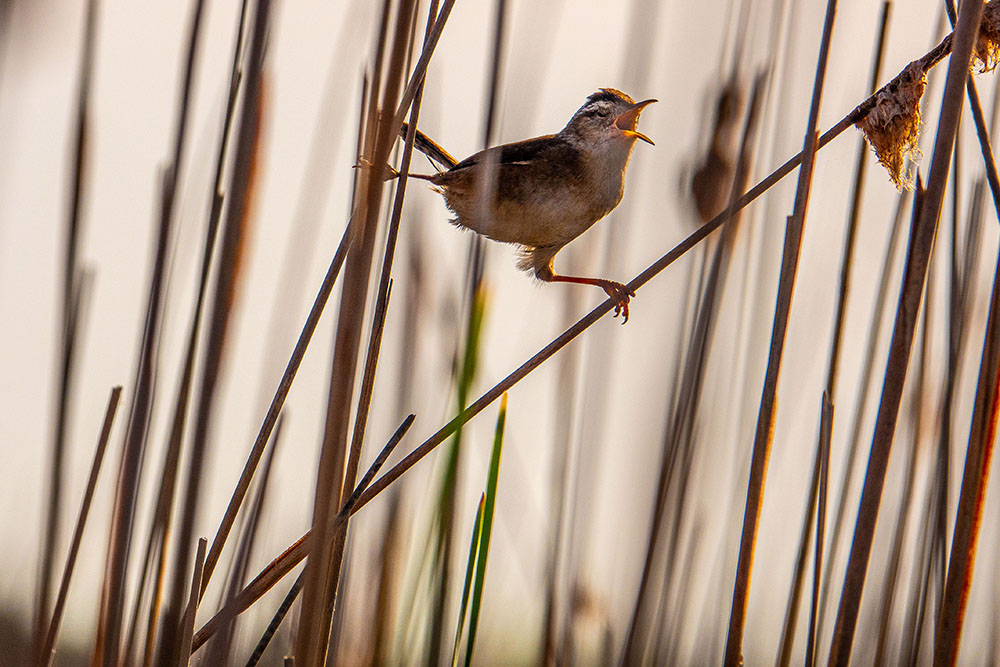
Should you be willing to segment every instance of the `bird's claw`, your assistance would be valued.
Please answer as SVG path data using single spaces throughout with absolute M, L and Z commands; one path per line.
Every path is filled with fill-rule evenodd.
M 622 323 L 623 325 L 628 321 L 629 315 L 629 308 L 628 308 L 630 297 L 635 297 L 635 291 L 630 289 L 624 284 L 613 281 L 608 281 L 601 285 L 610 298 L 615 299 L 614 317 L 617 317 L 620 313 L 623 317 Z
M 387 181 L 395 179 L 400 176 L 400 172 L 391 165 L 386 163 L 385 170 L 384 180 Z M 360 157 L 357 163 L 351 167 L 357 169 L 370 169 L 374 167 L 374 164 L 370 161 L 363 157 Z

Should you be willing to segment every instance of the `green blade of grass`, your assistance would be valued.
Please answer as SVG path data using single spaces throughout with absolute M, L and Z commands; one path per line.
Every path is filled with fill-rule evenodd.
M 444 621 L 446 613 L 446 601 L 452 563 L 452 549 L 455 520 L 455 502 L 462 448 L 462 429 L 458 428 L 455 433 L 448 450 L 444 473 L 435 510 L 437 515 L 434 539 L 434 562 L 432 572 L 432 586 L 430 640 L 427 658 L 428 663 L 437 664 L 443 651 L 444 631 Z M 458 407 L 460 411 L 465 409 L 478 366 L 479 352 L 487 299 L 486 288 L 479 282 L 473 286 L 463 351 L 457 370 L 456 391 Z
M 507 408 L 507 393 L 502 398 L 497 421 L 494 443 L 492 451 L 485 495 L 485 501 L 482 507 L 482 516 L 474 585 L 471 605 L 465 665 L 470 667 L 481 606 L 496 498 L 499 470 Z
M 483 522 L 483 514 L 485 502 L 485 492 L 480 498 L 472 532 L 463 589 L 453 650 L 453 654 L 451 663 L 453 667 L 457 664 L 459 652 L 473 576 L 475 570 L 482 532 Z

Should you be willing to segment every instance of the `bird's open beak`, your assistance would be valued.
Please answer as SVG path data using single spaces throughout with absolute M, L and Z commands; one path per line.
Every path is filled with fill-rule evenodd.
M 638 122 L 639 115 L 644 108 L 650 104 L 659 101 L 655 99 L 649 99 L 634 104 L 627 110 L 615 118 L 614 126 L 621 131 L 628 137 L 640 139 L 652 145 L 655 145 L 653 141 L 643 134 L 634 129 Z

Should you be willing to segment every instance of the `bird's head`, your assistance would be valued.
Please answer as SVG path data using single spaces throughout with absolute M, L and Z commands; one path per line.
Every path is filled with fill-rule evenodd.
M 648 105 L 658 100 L 652 99 L 636 102 L 627 94 L 611 88 L 603 88 L 588 97 L 586 103 L 576 112 L 562 132 L 591 144 L 602 144 L 608 142 L 621 142 L 630 149 L 636 139 L 640 139 L 652 145 L 653 141 L 636 129 L 640 113 Z

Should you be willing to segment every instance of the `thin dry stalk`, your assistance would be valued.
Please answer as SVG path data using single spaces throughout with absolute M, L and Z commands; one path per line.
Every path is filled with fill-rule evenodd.
M 937 666 L 954 665 L 957 660 L 962 628 L 972 577 L 979 533 L 1000 408 L 1000 306 L 1000 254 L 998 254 L 982 356 L 976 396 L 952 543 L 945 589 L 937 627 L 933 662 Z
M 990 188 L 998 218 L 1000 220 L 1000 180 L 990 143 L 989 134 L 974 77 L 968 76 L 966 83 L 966 90 L 976 129 L 985 166 L 986 178 Z M 983 65 L 981 72 L 992 70 L 996 65 L 997 48 L 996 43 L 998 35 L 994 32 L 999 26 L 993 25 L 1000 9 L 994 2 L 984 7 L 984 15 L 973 56 Z M 954 28 L 956 18 L 954 0 L 946 0 L 945 4 L 949 20 Z M 957 187 L 953 190 L 956 194 L 956 205 L 957 207 Z M 956 174 L 955 183 L 960 182 Z M 993 66 L 986 66 L 991 61 Z M 958 166 L 956 159 L 956 171 Z
M 160 485 L 143 563 L 143 570 L 132 616 L 125 655 L 132 657 L 132 650 L 138 631 L 140 607 L 144 597 L 147 578 L 155 552 L 157 564 L 153 579 L 150 606 L 146 624 L 146 636 L 142 664 L 148 667 L 152 664 L 158 622 L 166 575 L 167 555 L 166 546 L 169 542 L 172 525 L 172 515 L 181 445 L 186 426 L 197 344 L 200 336 L 204 304 L 208 289 L 210 272 L 217 234 L 223 208 L 222 182 L 240 82 L 239 59 L 249 1 L 243 0 L 237 24 L 230 75 L 226 111 L 222 122 L 213 187 L 210 193 L 210 208 L 202 254 L 201 272 L 187 340 L 183 365 L 175 399 L 171 427 L 160 475 Z
M 163 171 L 160 216 L 144 326 L 137 365 L 134 396 L 119 474 L 120 483 L 116 491 L 100 613 L 98 641 L 93 662 L 110 667 L 119 664 L 120 643 L 124 622 L 125 588 L 129 547 L 136 507 L 136 500 L 150 415 L 152 408 L 156 360 L 156 343 L 162 318 L 167 257 L 172 225 L 178 167 L 183 151 L 190 92 L 202 0 L 197 0 L 190 36 L 184 90 L 178 111 L 174 147 L 174 163 Z
M 867 550 L 862 556 L 867 563 L 880 498 L 872 499 L 874 484 L 880 496 L 888 460 L 888 450 L 894 430 L 903 388 L 915 321 L 923 289 L 923 282 L 933 236 L 933 220 L 929 231 L 920 227 L 923 192 L 918 182 L 910 242 L 894 328 L 870 458 L 847 571 L 845 577 L 831 651 L 830 664 L 848 664 L 852 637 L 845 637 L 845 633 L 852 635 L 857 616 L 857 606 L 853 606 L 853 619 L 849 618 L 846 627 L 843 618 L 851 609 L 850 597 L 858 606 L 865 573 L 861 570 L 858 582 L 858 550 L 867 536 Z M 872 533 L 866 532 L 865 526 L 869 522 Z
M 742 663 L 742 645 L 754 549 L 775 417 L 777 387 L 784 347 L 785 337 L 797 269 L 815 155 L 818 148 L 818 133 L 816 129 L 836 9 L 837 0 L 828 0 L 822 39 L 820 47 L 809 118 L 803 148 L 803 164 L 800 170 L 794 210 L 787 223 L 772 335 L 754 442 L 728 634 L 723 664 L 732 667 Z
M 296 579 L 292 586 L 286 594 L 265 630 L 255 646 L 253 651 L 247 661 L 246 667 L 255 667 L 259 662 L 298 595 L 301 591 L 304 579 L 304 570 Z
M 822 440 L 824 432 L 821 426 L 816 448 L 812 470 L 810 488 L 801 529 L 793 576 L 783 624 L 778 654 L 775 663 L 778 667 L 786 667 L 790 664 L 795 642 L 795 634 L 801 602 L 801 593 L 807 567 L 810 542 L 813 532 L 813 527 L 819 496 L 823 462 L 822 455 Z
M 880 612 L 874 662 L 875 667 L 880 667 L 886 663 L 890 625 L 903 553 L 908 516 L 913 506 L 913 492 L 916 480 L 919 444 L 922 440 L 921 404 L 924 392 L 930 334 L 933 330 L 929 322 L 932 309 L 932 281 L 927 281 L 924 298 L 926 304 L 922 321 L 922 343 L 920 347 L 920 357 L 917 367 L 917 379 L 912 394 L 912 413 L 915 424 L 911 439 L 912 443 L 906 453 L 907 459 L 906 470 L 896 518 L 893 540 L 879 598 Z M 934 270 L 933 263 L 929 270 L 933 276 Z
M 941 598 L 940 590 L 944 588 L 944 562 L 943 533 L 940 526 L 943 522 L 941 497 L 945 494 L 944 482 L 948 466 L 944 461 L 944 448 L 939 446 L 936 465 L 931 478 L 933 485 L 931 492 L 927 494 L 923 519 L 918 536 L 918 547 L 914 559 L 915 565 L 911 578 L 910 589 L 911 593 L 903 626 L 901 653 L 898 664 L 919 664 L 921 648 L 927 644 L 926 638 L 933 636 L 933 628 L 925 629 L 928 608 L 932 607 L 932 597 Z
M 856 156 L 854 181 L 852 186 L 851 207 L 848 220 L 841 263 L 837 308 L 827 369 L 826 392 L 831 398 L 835 396 L 844 323 L 855 249 L 856 233 L 861 210 L 863 185 L 866 171 L 868 151 L 863 138 L 859 138 Z M 820 459 L 816 456 L 807 512 L 801 536 L 792 585 L 787 606 L 778 661 L 779 665 L 789 665 L 801 595 L 801 587 L 807 562 L 808 541 L 811 534 L 814 515 L 813 508 L 817 500 Z M 879 80 L 886 38 L 891 3 L 887 0 L 882 3 L 876 46 L 874 51 L 869 90 L 874 93 Z M 822 625 L 822 606 L 817 625 Z M 826 578 L 824 582 L 822 599 L 825 599 Z
M 372 649 L 371 658 L 375 664 L 384 665 L 390 664 L 393 643 L 392 638 L 402 634 L 395 624 L 396 613 L 400 592 L 400 577 L 403 570 L 404 550 L 403 497 L 401 488 L 396 488 L 390 496 L 382 533 L 379 575 L 369 644 Z M 417 220 L 411 220 L 409 226 L 411 233 L 408 240 L 409 245 L 403 330 L 408 335 L 398 337 L 401 364 L 397 379 L 397 413 L 406 412 L 413 399 L 413 379 L 417 358 L 418 342 L 424 297 L 423 282 L 423 249 L 419 232 L 414 226 Z
M 461 468 L 462 433 L 459 429 L 450 443 L 445 459 L 436 511 L 437 515 L 433 537 L 433 547 L 431 579 L 429 639 L 424 659 L 429 664 L 437 664 L 446 650 L 446 622 L 453 565 L 456 519 Z M 486 295 L 483 284 L 486 262 L 486 251 L 484 238 L 475 233 L 469 240 L 466 273 L 466 309 L 464 327 L 456 372 L 457 380 L 456 391 L 459 410 L 467 404 L 469 391 L 477 369 Z M 504 41 L 507 6 L 506 0 L 495 0 L 490 66 L 487 87 L 486 117 L 483 129 L 483 149 L 488 148 L 493 142 L 499 111 L 500 78 L 504 57 Z M 478 205 L 484 207 L 496 185 L 495 164 L 487 164 L 478 198 Z
M 196 651 L 225 624 L 247 609 L 308 555 L 311 546 L 312 530 L 295 542 L 278 558 L 274 560 L 252 581 L 208 621 L 199 630 L 194 636 L 192 650 Z M 347 503 L 353 503 L 360 494 L 371 482 L 413 423 L 415 416 L 411 413 L 397 429 L 371 465 Z M 334 519 L 331 532 L 344 525 L 346 509 L 342 509 Z M 282 619 L 278 618 L 274 622 L 276 628 Z M 289 602 L 289 606 L 298 592 L 297 590 Z
M 86 12 L 78 84 L 74 131 L 74 156 L 72 166 L 69 208 L 66 220 L 62 294 L 60 357 L 56 408 L 50 454 L 50 466 L 47 483 L 47 494 L 41 533 L 40 556 L 35 607 L 33 646 L 40 657 L 45 634 L 54 577 L 54 561 L 61 522 L 62 493 L 64 486 L 65 442 L 72 396 L 76 354 L 76 344 L 82 305 L 82 276 L 79 269 L 78 251 L 87 160 L 90 91 L 93 74 L 93 60 L 97 14 L 97 0 L 89 0 Z
M 67 557 L 51 619 L 48 624 L 45 639 L 37 656 L 36 667 L 45 667 L 50 663 L 63 614 L 71 580 L 96 486 L 121 394 L 122 386 L 114 386 L 111 391 L 100 436 L 94 456 L 86 489 L 81 504 L 80 511 Z
M 818 643 L 818 617 L 820 598 L 820 584 L 822 578 L 828 484 L 829 463 L 834 413 L 834 408 L 829 393 L 824 391 L 822 402 L 818 458 L 820 462 L 819 487 L 819 495 L 817 503 L 817 524 L 814 554 L 813 582 L 806 656 L 806 667 L 815 666 Z
M 202 582 L 203 590 L 212 574 L 244 500 L 267 444 L 306 352 L 318 325 L 320 318 L 332 292 L 350 247 L 352 238 L 352 229 L 349 221 L 332 259 L 276 389 L 229 503 L 207 556 L 205 573 Z
M 928 187 L 911 235 L 911 245 L 897 315 L 868 467 L 831 648 L 829 665 L 848 665 L 874 532 L 903 386 L 928 262 L 939 216 L 962 104 L 962 90 L 969 73 L 968 66 L 983 10 L 983 2 L 965 0 L 961 6 L 947 78 L 929 175 Z
M 415 3 L 404 0 L 397 7 L 384 85 L 379 84 L 384 41 L 380 37 L 373 70 L 373 81 L 365 126 L 370 138 L 366 143 L 363 160 L 369 165 L 362 170 L 358 188 L 360 193 L 355 240 L 345 262 L 343 287 L 333 352 L 324 435 L 319 461 L 313 511 L 313 527 L 317 537 L 317 549 L 307 562 L 304 574 L 303 599 L 294 655 L 308 665 L 320 665 L 326 660 L 333 610 L 336 600 L 345 531 L 339 531 L 328 539 L 328 526 L 342 500 L 348 432 L 362 327 L 364 323 L 368 288 L 388 157 L 400 125 L 389 126 L 381 116 L 394 107 L 404 80 L 403 66 Z M 390 2 L 383 5 L 383 27 L 388 19 Z
M 329 298 L 333 285 L 343 263 L 351 241 L 351 225 L 349 224 L 317 295 L 264 419 L 209 551 L 203 585 L 209 580 L 244 500 L 254 473 L 258 465 L 268 438 L 300 365 L 306 349 L 316 328 L 320 316 Z M 400 120 L 408 107 L 401 104 L 412 98 L 410 91 L 423 79 L 431 56 L 454 4 L 455 0 L 445 0 L 434 26 L 429 46 L 425 48 L 412 74 L 397 114 Z
M 670 418 L 664 438 L 660 472 L 642 573 L 622 655 L 622 664 L 634 664 L 641 661 L 643 641 L 640 624 L 646 597 L 649 591 L 655 555 L 665 527 L 663 518 L 674 475 L 673 471 L 680 451 L 684 462 L 689 464 L 693 445 L 695 419 L 709 350 L 714 333 L 719 297 L 725 285 L 733 243 L 740 219 L 739 213 L 726 228 L 717 247 L 706 283 L 706 292 L 700 303 L 698 316 L 684 360 L 675 413 Z M 735 171 L 730 182 L 729 203 L 733 202 L 748 185 L 760 103 L 767 76 L 761 74 L 756 79 L 747 109 Z M 664 576 L 669 580 L 676 571 L 675 567 L 683 505 L 686 495 L 683 491 L 678 492 L 672 534 L 665 561 L 670 569 Z M 667 605 L 670 597 L 665 580 L 662 604 Z M 685 465 L 681 475 L 686 486 L 690 465 Z M 727 91 L 736 89 L 735 81 L 726 86 Z M 675 626 L 673 635 L 680 634 Z
M 178 667 L 186 667 L 190 662 L 192 636 L 199 599 L 200 581 L 202 576 L 207 545 L 207 538 L 199 538 L 189 592 L 189 596 L 180 637 L 180 648 L 178 652 Z
M 863 374 L 860 387 L 856 393 L 851 427 L 849 431 L 847 456 L 840 481 L 836 510 L 833 514 L 829 551 L 826 558 L 828 563 L 835 563 L 848 505 L 850 485 L 858 454 L 865 409 L 873 383 L 874 360 L 878 351 L 879 337 L 885 312 L 885 305 L 889 295 L 890 279 L 903 225 L 905 206 L 908 197 L 900 193 L 883 258 L 876 296 L 871 312 L 868 341 L 863 362 L 860 367 L 867 370 Z M 822 587 L 819 626 L 822 631 L 833 572 L 833 568 L 827 568 Z
M 411 108 L 393 203 L 386 238 L 380 277 L 375 301 L 373 325 L 370 332 L 366 357 L 344 480 L 344 489 L 355 487 L 379 357 L 392 282 L 391 275 L 412 155 L 423 90 L 422 80 L 417 89 Z M 437 0 L 431 1 L 428 11 L 423 47 L 426 48 L 438 9 Z M 333 572 L 339 572 L 344 558 L 344 543 L 338 543 L 340 548 L 334 552 Z M 411 52 L 416 13 L 415 8 L 411 14 L 407 52 Z M 344 612 L 335 610 L 334 626 Z M 336 643 L 331 646 L 331 654 L 336 656 Z
M 852 186 L 851 205 L 844 245 L 840 274 L 837 309 L 828 365 L 826 389 L 832 400 L 836 395 L 836 386 L 838 375 L 840 353 L 849 287 L 853 264 L 857 228 L 861 210 L 863 187 L 866 172 L 868 151 L 865 146 L 864 140 L 859 138 L 855 167 L 855 177 Z M 882 4 L 879 23 L 878 36 L 873 59 L 869 90 L 874 92 L 880 78 L 885 46 L 891 3 L 886 0 Z
M 231 311 L 238 290 L 246 227 L 250 218 L 251 200 L 254 190 L 258 151 L 260 147 L 260 127 L 264 101 L 262 74 L 270 12 L 270 0 L 258 0 L 256 5 L 244 81 L 244 99 L 235 136 L 235 152 L 227 195 L 228 202 L 221 230 L 219 265 L 216 275 L 210 316 L 203 357 L 197 404 L 177 539 L 173 544 L 172 586 L 161 622 L 161 664 L 173 664 L 179 659 L 176 653 L 179 643 L 178 615 L 182 612 L 187 575 L 191 567 L 194 526 L 201 498 L 201 483 L 216 395 L 216 388 L 221 371 L 224 348 L 229 328 Z
M 274 433 L 274 443 L 269 449 L 264 460 L 256 492 L 247 513 L 228 577 L 225 590 L 219 604 L 220 608 L 240 591 L 246 576 L 257 535 L 266 500 L 275 456 L 280 442 L 285 419 L 283 414 L 277 422 Z M 235 618 L 234 621 L 226 624 L 221 633 L 207 650 L 206 665 L 225 664 L 228 656 L 232 655 L 232 645 L 235 633 Z

